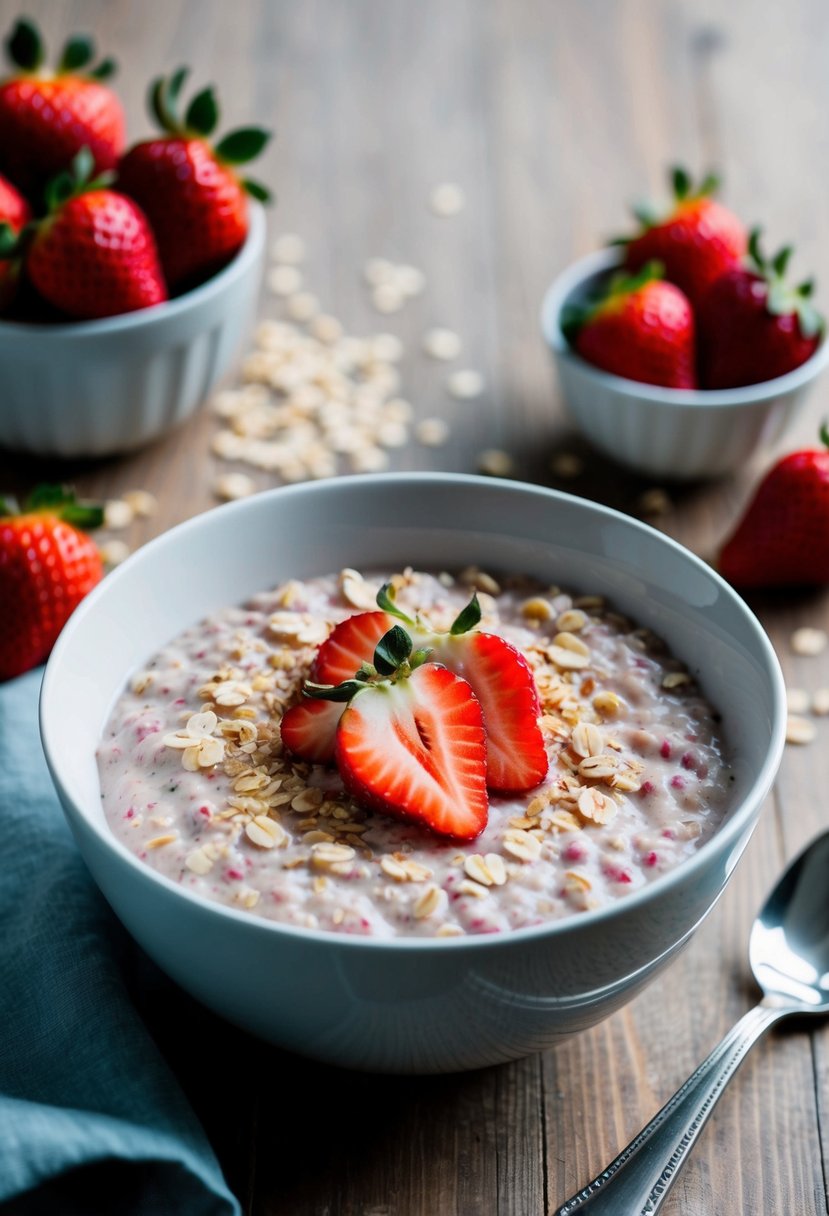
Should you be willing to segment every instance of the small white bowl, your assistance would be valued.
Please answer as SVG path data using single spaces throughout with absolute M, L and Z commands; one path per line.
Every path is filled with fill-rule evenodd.
M 593 253 L 575 262 L 556 279 L 544 297 L 541 314 L 541 331 L 552 352 L 568 411 L 574 423 L 599 450 L 640 473 L 676 479 L 709 478 L 737 469 L 756 454 L 776 443 L 800 413 L 813 383 L 829 360 L 829 341 L 823 341 L 812 357 L 795 370 L 774 380 L 727 390 L 676 390 L 640 383 L 599 370 L 573 351 L 560 328 L 564 306 L 586 301 L 621 262 L 621 252 L 613 247 Z
M 261 278 L 266 224 L 262 206 L 251 204 L 249 233 L 241 250 L 225 268 L 202 285 L 164 304 L 102 320 L 43 324 L 0 322 L 0 446 L 41 456 L 99 457 L 140 447 L 171 429 L 195 412 L 234 358 L 253 322 Z
M 152 958 L 190 993 L 233 1022 L 279 1046 L 341 1065 L 390 1072 L 458 1071 L 518 1058 L 595 1023 L 624 1003 L 673 958 L 719 898 L 748 840 L 782 755 L 786 693 L 777 659 L 762 628 L 736 593 L 700 560 L 652 528 L 590 502 L 536 487 L 446 474 L 396 474 L 345 478 L 270 491 L 198 516 L 148 544 L 104 580 L 71 617 L 51 656 L 41 690 L 41 729 L 46 755 L 65 813 L 92 874 L 120 919 Z M 521 572 L 577 590 L 606 595 L 622 613 L 659 632 L 721 713 L 734 764 L 726 817 L 711 839 L 679 867 L 610 906 L 514 932 L 450 938 L 370 938 L 292 927 L 209 901 L 159 874 L 133 854 L 114 836 L 104 817 L 95 755 L 110 709 L 134 670 L 187 626 L 270 585 L 342 568 L 396 568 L 407 564 L 439 570 L 477 564 L 493 571 Z

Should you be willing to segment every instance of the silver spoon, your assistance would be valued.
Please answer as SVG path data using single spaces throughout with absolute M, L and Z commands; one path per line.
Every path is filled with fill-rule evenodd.
M 788 1015 L 829 1014 L 829 831 L 816 838 L 787 868 L 766 901 L 753 926 L 750 938 L 749 955 L 753 974 L 764 995 L 759 1004 L 747 1012 L 659 1112 L 601 1174 L 557 1209 L 555 1216 L 650 1216 L 658 1212 L 721 1094 L 750 1048 L 771 1025 Z

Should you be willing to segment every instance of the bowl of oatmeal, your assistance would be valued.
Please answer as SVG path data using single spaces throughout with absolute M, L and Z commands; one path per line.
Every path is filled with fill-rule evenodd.
M 438 1072 L 474 1068 L 530 1054 L 601 1019 L 629 999 L 681 949 L 721 894 L 752 832 L 782 752 L 785 700 L 779 667 L 767 638 L 748 608 L 714 572 L 677 544 L 637 521 L 577 498 L 534 487 L 451 474 L 359 477 L 276 490 L 199 516 L 141 549 L 81 605 L 56 645 L 44 679 L 40 716 L 44 747 L 61 802 L 92 875 L 128 930 L 168 974 L 209 1007 L 273 1044 L 346 1066 L 390 1072 Z M 475 591 L 482 609 L 481 629 L 509 640 L 532 669 L 549 768 L 535 787 L 520 794 L 489 791 L 486 825 L 477 837 L 460 841 L 370 809 L 348 793 L 336 765 L 304 761 L 282 745 L 280 721 L 300 697 L 320 646 L 340 622 L 376 609 L 376 590 L 392 581 L 399 606 L 441 637 Z

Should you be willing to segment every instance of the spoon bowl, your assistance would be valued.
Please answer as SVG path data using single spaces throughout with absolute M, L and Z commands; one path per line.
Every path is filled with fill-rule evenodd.
M 759 1004 L 747 1012 L 664 1107 L 604 1171 L 558 1209 L 555 1216 L 654 1216 L 661 1206 L 722 1092 L 749 1050 L 769 1027 L 788 1015 L 829 1014 L 829 831 L 815 838 L 787 868 L 767 898 L 754 923 L 750 936 L 749 955 L 753 974 L 764 995 Z
M 784 1007 L 795 1004 L 797 1013 L 829 1013 L 829 836 L 829 831 L 813 841 L 786 870 L 768 897 L 752 928 L 749 950 L 751 968 L 757 983 L 764 993 L 764 1003 Z

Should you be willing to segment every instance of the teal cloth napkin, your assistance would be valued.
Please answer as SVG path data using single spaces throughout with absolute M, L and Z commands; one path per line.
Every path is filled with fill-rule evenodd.
M 37 725 L 37 701 L 42 671 L 0 686 L 0 1212 L 25 1216 L 166 1216 L 239 1216 L 240 1207 L 229 1191 L 203 1129 L 130 998 L 125 972 L 133 948 L 90 878 L 63 817 L 43 756 Z

